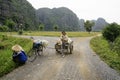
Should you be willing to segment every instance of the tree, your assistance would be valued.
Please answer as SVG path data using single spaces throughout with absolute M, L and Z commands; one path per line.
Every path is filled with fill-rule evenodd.
M 9 19 L 8 18 L 5 22 L 5 25 L 8 26 L 8 27 L 10 31 L 14 30 L 15 24 L 15 22 L 13 20 Z
M 40 24 L 39 27 L 39 29 L 41 32 L 44 28 L 44 24 Z
M 94 24 L 94 22 L 87 20 L 84 24 L 84 26 L 86 30 L 86 31 L 90 33 L 92 31 L 92 27 Z
M 117 24 L 117 23 L 114 23 L 110 24 L 104 29 L 102 33 L 104 38 L 110 42 L 114 42 L 116 38 L 120 35 L 120 25 Z
M 53 27 L 55 31 L 57 31 L 59 27 L 59 26 L 55 24 Z
M 19 29 L 18 34 L 21 35 L 23 34 L 23 24 L 21 24 L 23 23 L 19 24 Z
M 0 26 L 0 31 L 4 32 L 7 31 L 8 31 L 8 27 L 4 25 L 2 26 Z

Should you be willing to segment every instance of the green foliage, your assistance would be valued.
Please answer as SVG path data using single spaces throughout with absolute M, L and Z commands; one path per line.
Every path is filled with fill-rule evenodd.
M 28 54 L 28 53 L 32 47 L 32 41 L 28 39 L 21 38 L 17 38 L 4 35 L 0 35 L 0 47 L 4 47 L 2 48 L 0 48 L 0 76 L 2 76 L 7 73 L 11 71 L 18 66 L 18 65 L 13 62 L 12 59 L 12 52 L 11 47 L 16 44 L 18 44 L 23 47 L 23 48 L 27 54 Z
M 13 20 L 9 19 L 8 18 L 5 22 L 5 25 L 8 26 L 10 31 L 12 31 L 13 30 L 15 26 L 15 22 Z
M 57 31 L 59 27 L 59 26 L 55 24 L 53 27 L 54 30 Z
M 119 57 L 120 55 L 120 35 L 119 38 L 118 36 L 114 42 L 113 49 L 112 50 L 117 53 L 118 53 Z
M 101 59 L 107 63 L 111 68 L 115 69 L 120 72 L 120 56 L 118 55 L 119 54 L 111 50 L 110 46 L 108 42 L 109 41 L 107 41 L 102 37 L 96 37 L 94 38 L 90 41 L 90 42 L 92 49 L 99 55 Z
M 92 27 L 94 24 L 94 22 L 87 20 L 84 24 L 84 26 L 86 30 L 86 31 L 90 33 L 92 31 Z
M 79 20 L 75 13 L 73 13 L 70 9 L 63 7 L 59 7 L 61 8 L 55 8 L 51 9 L 47 8 L 41 8 L 36 11 L 37 12 L 37 16 L 39 19 L 38 18 L 39 22 L 40 22 L 44 24 L 45 26 L 45 28 L 44 29 L 48 31 L 53 31 L 54 29 L 53 28 L 54 24 L 56 24 L 60 27 L 59 30 L 60 31 L 64 30 L 67 31 L 79 31 L 80 29 Z
M 2 26 L 0 26 L 0 31 L 3 32 L 7 32 L 8 31 L 8 27 L 4 25 Z
M 44 28 L 44 24 L 40 24 L 39 26 L 39 30 L 41 30 L 41 32 Z
M 114 42 L 116 38 L 120 35 L 120 25 L 116 24 L 117 23 L 114 23 L 110 24 L 104 29 L 102 33 L 104 38 L 110 42 Z
M 19 30 L 18 33 L 20 35 L 24 34 L 23 33 L 23 30 Z
M 29 29 L 33 30 L 37 29 L 38 23 L 36 17 L 35 10 L 30 3 L 26 0 L 8 0 L 4 1 L 6 0 L 1 0 L 0 3 L 0 15 L 1 13 L 0 18 L 0 22 L 5 25 L 6 21 L 8 21 L 7 24 L 7 25 L 9 28 L 9 29 L 13 31 L 14 29 L 13 22 L 16 24 L 15 27 L 19 27 L 18 26 L 21 22 L 24 26 L 25 30 L 29 30 Z

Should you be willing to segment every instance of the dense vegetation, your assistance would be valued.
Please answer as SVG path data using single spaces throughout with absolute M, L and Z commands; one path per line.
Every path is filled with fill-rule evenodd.
M 119 45 L 120 41 L 120 36 L 118 39 L 115 44 L 113 48 L 115 49 L 111 49 L 111 47 L 108 41 L 102 37 L 95 37 L 97 38 L 93 38 L 91 41 L 91 45 L 94 51 L 99 55 L 101 59 L 107 63 L 111 68 L 115 69 L 120 72 L 120 53 L 119 55 L 120 47 Z
M 24 28 L 24 30 L 31 30 L 36 29 L 37 25 L 35 10 L 30 3 L 25 0 L 0 0 L 0 25 L 4 25 L 8 26 L 9 30 L 10 28 L 9 32 L 12 28 L 12 31 L 18 30 L 20 27 Z M 7 23 L 9 23 L 12 22 L 12 26 L 7 25 Z M 22 26 L 19 25 L 22 24 Z
M 76 31 L 80 30 L 79 20 L 75 13 L 74 13 L 70 10 L 67 8 L 62 7 L 60 8 L 55 8 L 51 9 L 47 8 L 43 8 L 36 10 L 34 9 L 30 3 L 25 0 L 0 0 L 0 25 L 1 31 L 17 31 L 21 29 L 21 28 L 25 30 L 49 30 L 47 31 L 59 30 Z M 43 27 L 39 27 L 39 25 L 40 25 L 42 24 L 45 26 Z
M 120 25 L 116 24 L 118 23 L 113 23 L 111 24 L 110 24 L 104 29 L 102 33 L 104 38 L 110 42 L 112 42 L 112 44 L 119 35 L 120 37 Z
M 57 25 L 58 25 L 58 30 L 61 31 L 59 30 L 74 31 L 79 31 L 80 29 L 79 20 L 75 13 L 73 13 L 70 9 L 63 7 L 59 7 L 61 8 L 55 8 L 51 9 L 47 8 L 41 8 L 36 11 L 39 22 L 40 23 L 44 24 L 45 25 L 44 30 L 49 30 L 47 31 L 52 30 L 53 31 L 54 30 L 54 26 Z
M 18 38 L 11 37 L 4 35 L 0 35 L 0 76 L 1 76 L 9 72 L 18 66 L 18 65 L 13 62 L 12 59 L 12 52 L 11 47 L 16 44 L 18 44 L 22 46 L 26 53 L 29 53 L 27 52 L 31 49 L 32 45 L 32 41 L 31 40 Z

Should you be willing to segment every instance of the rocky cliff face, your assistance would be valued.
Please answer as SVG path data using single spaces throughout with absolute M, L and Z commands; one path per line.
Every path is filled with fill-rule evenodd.
M 100 31 L 104 29 L 108 23 L 102 18 L 98 18 L 95 22 L 95 24 L 92 29 L 92 31 Z
M 37 29 L 38 31 L 38 27 L 40 23 L 44 24 L 45 25 L 44 30 L 54 30 L 53 27 L 54 25 L 58 25 L 58 30 L 75 31 L 85 31 L 84 24 L 84 19 L 79 20 L 75 13 L 70 10 L 70 9 L 63 7 L 50 9 L 48 8 L 41 8 L 37 10 L 35 10 L 29 2 L 25 0 L 0 0 L 0 25 L 5 25 L 6 20 L 10 19 L 16 23 L 16 27 L 20 27 L 19 26 L 21 23 L 24 28 L 24 30 L 33 30 Z M 94 20 L 95 24 L 92 29 L 94 31 L 100 31 L 108 24 L 103 18 L 99 18 L 96 20 Z
M 0 0 L 0 24 L 5 24 L 5 21 L 8 19 L 12 19 L 17 25 L 22 24 L 24 25 L 22 26 L 26 29 L 35 29 L 36 27 L 35 28 L 36 24 L 36 19 L 35 10 L 30 3 L 25 0 Z
M 61 8 L 55 8 L 51 9 L 47 8 L 41 8 L 36 12 L 39 19 L 39 22 L 45 24 L 45 30 L 53 30 L 53 27 L 56 23 L 59 27 L 58 30 L 74 31 L 79 31 L 80 29 L 79 20 L 75 13 L 73 13 L 70 9 L 63 7 L 59 7 Z

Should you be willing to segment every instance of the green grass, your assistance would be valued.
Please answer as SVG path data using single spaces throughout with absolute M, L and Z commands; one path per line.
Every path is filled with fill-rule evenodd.
M 24 32 L 23 36 L 24 35 L 28 35 L 37 36 L 50 36 L 54 37 L 57 36 L 57 37 L 61 35 L 61 32 L 57 32 L 51 31 L 52 32 L 48 31 L 44 31 L 40 32 Z M 90 34 L 87 32 L 67 32 L 67 35 L 70 37 L 84 37 L 93 36 L 99 34 L 99 32 L 91 32 Z
M 22 46 L 26 53 L 28 53 L 32 46 L 32 41 L 28 39 L 21 38 L 17 38 L 4 35 L 0 35 L 0 76 L 2 76 L 7 73 L 9 72 L 18 66 L 18 65 L 15 64 L 12 60 L 12 52 L 11 47 L 16 44 L 18 44 Z
M 46 36 L 57 37 L 61 35 L 61 32 L 55 31 L 57 32 L 53 31 L 26 31 L 22 33 L 24 34 L 23 35 L 37 36 Z M 87 32 L 67 32 L 68 36 L 71 37 L 88 37 L 93 36 L 101 33 L 99 32 L 91 32 L 90 34 Z M 3 32 L 0 34 L 7 34 L 12 35 L 17 34 L 19 33 L 13 32 Z
M 92 39 L 90 43 L 91 43 L 91 46 L 94 51 L 99 55 L 101 59 L 107 63 L 110 67 L 116 70 L 120 73 L 120 55 L 119 57 L 118 53 L 112 51 L 110 46 L 108 42 L 104 39 L 102 38 L 104 37 L 96 37 Z

